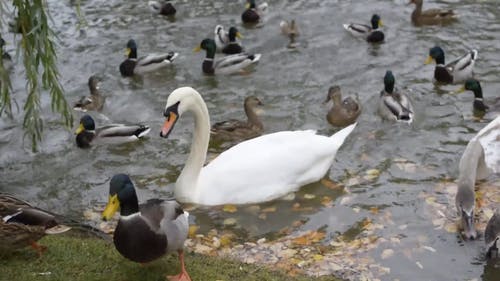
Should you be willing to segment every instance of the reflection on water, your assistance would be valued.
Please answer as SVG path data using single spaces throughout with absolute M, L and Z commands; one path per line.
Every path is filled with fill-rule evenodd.
M 461 243 L 456 234 L 434 229 L 424 203 L 418 195 L 423 191 L 432 191 L 438 182 L 456 178 L 458 161 L 467 142 L 486 122 L 472 120 L 472 94 L 448 95 L 459 86 L 435 86 L 431 81 L 434 67 L 423 64 L 429 48 L 437 44 L 441 45 L 450 59 L 459 56 L 468 48 L 477 48 L 480 54 L 475 69 L 487 100 L 499 92 L 500 13 L 496 1 L 449 1 L 438 4 L 455 9 L 461 15 L 459 22 L 450 26 L 417 28 L 410 24 L 411 7 L 400 1 L 272 1 L 265 23 L 257 28 L 240 28 L 246 50 L 262 53 L 261 61 L 250 75 L 207 77 L 201 73 L 202 54 L 191 51 L 203 38 L 212 36 L 216 24 L 240 26 L 241 1 L 178 1 L 175 21 L 152 15 L 144 1 L 109 1 L 87 0 L 81 4 L 87 25 L 80 30 L 74 8 L 66 1 L 49 1 L 59 40 L 59 66 L 68 101 L 73 101 L 88 92 L 86 81 L 91 74 L 102 76 L 101 92 L 108 97 L 102 115 L 93 114 L 98 124 L 143 122 L 154 128 L 149 137 L 137 143 L 113 147 L 98 147 L 88 150 L 77 150 L 73 133 L 60 127 L 58 116 L 50 113 L 50 101 L 45 97 L 42 104 L 47 121 L 41 153 L 30 154 L 27 142 L 22 146 L 21 113 L 15 113 L 16 119 L 0 118 L 0 190 L 14 193 L 43 207 L 79 218 L 84 208 L 106 201 L 109 180 L 114 173 L 129 173 L 135 182 L 141 199 L 170 196 L 174 182 L 184 163 L 191 142 L 192 118 L 182 118 L 167 141 L 156 136 L 163 120 L 162 112 L 168 93 L 180 86 L 193 86 L 204 96 L 213 122 L 233 118 L 243 118 L 241 104 L 245 96 L 258 95 L 266 105 L 262 117 L 267 132 L 311 128 L 318 129 L 321 134 L 329 135 L 335 132 L 324 119 L 328 108 L 322 105 L 327 88 L 338 83 L 346 93 L 358 93 L 364 109 L 356 129 L 339 152 L 328 177 L 345 188 L 330 188 L 320 183 L 305 187 L 292 198 L 258 205 L 259 210 L 276 207 L 264 217 L 251 206 L 230 214 L 217 208 L 200 208 L 192 211 L 193 222 L 201 226 L 200 232 L 226 228 L 224 221 L 229 217 L 237 220 L 231 227 L 242 240 L 279 237 L 279 231 L 297 221 L 302 221 L 301 231 L 323 229 L 327 232 L 325 243 L 337 236 L 356 237 L 363 220 L 377 216 L 376 211 L 392 214 L 391 222 L 377 232 L 384 237 L 400 237 L 400 248 L 414 248 L 423 243 L 436 251 L 413 252 L 410 257 L 398 252 L 391 258 L 382 260 L 378 251 L 372 253 L 376 261 L 391 269 L 391 277 L 403 280 L 461 280 L 475 278 L 494 279 L 500 272 L 497 265 L 486 265 L 483 259 L 483 240 Z M 396 74 L 397 86 L 408 90 L 415 103 L 416 118 L 412 126 L 382 122 L 375 113 L 383 76 L 388 68 Z M 138 54 L 171 50 L 181 53 L 172 66 L 151 75 L 135 79 L 123 79 L 118 72 L 125 44 L 132 37 L 139 43 Z M 386 43 L 373 47 L 350 36 L 342 28 L 342 23 L 367 19 L 375 12 L 381 15 L 385 25 Z M 297 49 L 287 49 L 288 39 L 280 34 L 279 21 L 294 17 L 301 26 L 301 35 L 297 39 Z M 16 101 L 22 106 L 25 97 L 22 67 L 17 67 L 12 75 Z M 11 42 L 14 36 L 1 31 L 4 38 Z M 427 7 L 438 6 L 434 1 L 426 1 Z M 75 111 L 75 121 L 79 120 L 80 114 Z M 375 176 L 367 171 L 379 170 Z M 13 53 L 12 44 L 6 49 Z M 418 260 L 423 269 L 414 264 Z

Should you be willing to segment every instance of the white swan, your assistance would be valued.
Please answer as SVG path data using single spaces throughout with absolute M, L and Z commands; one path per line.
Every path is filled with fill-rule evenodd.
M 224 152 L 203 168 L 209 142 L 210 124 L 208 110 L 200 94 L 191 87 L 183 87 L 175 90 L 169 95 L 164 113 L 166 120 L 159 135 L 165 138 L 169 136 L 179 116 L 190 111 L 195 117 L 195 126 L 192 145 L 186 164 L 177 180 L 175 187 L 176 200 L 204 205 L 217 205 L 230 203 L 241 204 L 261 202 L 275 199 L 297 190 L 302 186 L 319 180 L 326 174 L 333 162 L 336 152 L 357 124 L 350 125 L 330 137 L 318 135 L 314 130 L 294 131 L 285 131 L 264 135 L 241 143 Z

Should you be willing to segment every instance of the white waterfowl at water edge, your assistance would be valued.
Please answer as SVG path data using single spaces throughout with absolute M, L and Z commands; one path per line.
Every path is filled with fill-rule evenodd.
M 175 185 L 175 195 L 178 201 L 204 205 L 243 204 L 269 201 L 298 190 L 302 186 L 320 180 L 328 171 L 333 163 L 336 152 L 350 133 L 355 128 L 356 124 L 350 125 L 329 137 L 319 135 L 313 130 L 283 131 L 265 135 L 245 141 L 224 152 L 204 167 L 210 134 L 210 121 L 207 107 L 200 94 L 191 87 L 183 87 L 175 90 L 169 96 L 164 113 L 166 119 L 160 135 L 166 138 L 171 132 L 178 118 L 187 112 L 191 112 L 195 118 L 195 128 L 191 150 L 185 165 Z

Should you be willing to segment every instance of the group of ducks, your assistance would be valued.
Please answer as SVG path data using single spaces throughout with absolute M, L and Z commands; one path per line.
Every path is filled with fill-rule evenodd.
M 262 135 L 263 126 L 254 109 L 263 103 L 255 96 L 245 98 L 244 106 L 248 121 L 232 120 L 216 123 L 211 126 L 207 107 L 201 95 L 194 88 L 184 87 L 174 90 L 169 96 L 163 113 L 165 120 L 160 132 L 161 137 L 168 138 L 178 120 L 185 112 L 194 114 L 195 129 L 189 156 L 184 167 L 175 184 L 175 196 L 178 201 L 204 205 L 243 204 L 262 202 L 275 199 L 297 190 L 306 184 L 320 180 L 330 169 L 337 151 L 355 127 L 362 108 L 353 97 L 342 98 L 339 85 L 329 88 L 326 102 L 332 100 L 334 104 L 327 115 L 328 122 L 335 126 L 346 127 L 329 137 L 318 135 L 313 130 L 285 131 Z M 125 257 L 133 261 L 144 263 L 156 259 L 169 252 L 178 251 L 182 272 L 170 280 L 189 281 L 190 277 L 185 269 L 182 248 L 188 232 L 188 213 L 174 200 L 151 199 L 140 206 L 133 182 L 127 174 L 116 174 L 110 181 L 108 204 L 102 215 L 104 220 L 109 220 L 119 210 L 120 218 L 113 237 L 117 250 Z M 60 233 L 70 228 L 58 225 L 56 216 L 6 194 L 0 194 L 0 248 L 13 248 L 31 244 L 41 253 L 42 248 L 35 242 L 46 233 Z M 231 27 L 227 33 L 221 25 L 215 28 L 214 39 L 204 39 L 196 50 L 206 50 L 206 56 L 202 65 L 203 72 L 209 74 L 229 74 L 237 72 L 260 60 L 260 54 L 247 54 L 235 39 L 241 37 L 236 27 Z M 465 81 L 465 89 L 473 91 L 476 97 L 474 107 L 487 109 L 482 100 L 481 88 L 478 81 L 472 78 L 472 72 L 478 51 L 473 50 L 445 66 L 443 49 L 434 46 L 429 53 L 429 61 L 436 61 L 434 77 L 438 82 L 457 83 Z M 86 148 L 100 141 L 122 142 L 139 139 L 150 131 L 150 127 L 145 125 L 113 125 L 97 128 L 91 115 L 84 115 L 77 130 L 76 142 L 79 147 Z M 378 111 L 384 119 L 408 122 L 413 120 L 414 110 L 408 95 L 395 89 L 395 77 L 391 71 L 387 71 L 384 77 L 384 88 L 381 92 Z M 127 58 L 119 67 L 121 75 L 128 76 L 146 73 L 171 64 L 178 54 L 174 52 L 137 57 L 137 43 L 131 39 L 127 44 Z M 459 191 L 457 195 L 457 206 L 465 223 L 472 225 L 474 204 L 470 209 L 470 199 L 474 200 L 473 182 L 466 176 L 459 179 Z M 411 0 L 416 6 L 411 19 L 416 24 L 441 24 L 455 19 L 453 11 L 434 10 L 422 11 L 422 0 Z M 373 43 L 383 41 L 382 22 L 380 16 L 373 15 L 370 26 L 358 24 L 347 24 L 343 27 L 351 33 Z M 92 76 L 89 81 L 90 96 L 81 98 L 75 105 L 75 109 L 83 111 L 101 111 L 106 100 L 98 91 L 99 78 Z M 466 150 L 460 164 L 461 171 L 480 170 L 484 152 L 472 140 Z M 489 245 L 489 253 L 497 251 L 500 229 L 500 215 L 498 209 L 486 229 L 486 241 Z M 204 167 L 210 139 L 225 141 L 243 141 L 225 151 Z M 255 0 L 249 0 L 241 19 L 245 23 L 258 23 L 267 8 L 267 4 L 256 5 Z M 159 14 L 170 15 L 175 14 L 175 8 L 167 1 L 149 1 L 150 8 Z M 283 33 L 292 39 L 299 34 L 295 21 L 280 23 Z M 500 117 L 492 122 L 488 130 L 498 132 Z M 215 52 L 229 54 L 215 61 Z M 480 156 L 473 159 L 470 155 Z

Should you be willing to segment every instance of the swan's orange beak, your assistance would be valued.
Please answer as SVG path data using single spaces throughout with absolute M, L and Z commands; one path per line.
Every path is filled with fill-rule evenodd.
M 164 124 L 160 133 L 160 136 L 164 138 L 167 138 L 169 134 L 172 130 L 178 118 L 178 115 L 174 112 L 170 112 L 168 116 L 168 117 L 164 123 Z

